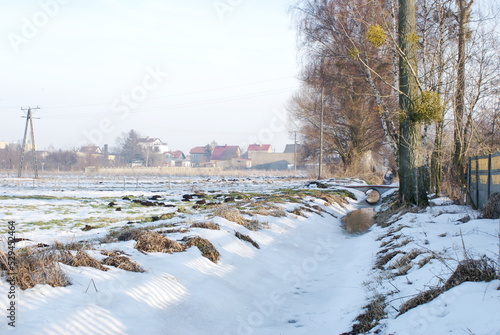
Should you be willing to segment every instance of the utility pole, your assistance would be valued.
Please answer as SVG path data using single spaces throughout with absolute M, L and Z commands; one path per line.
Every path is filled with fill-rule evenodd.
M 23 140 L 21 151 L 21 155 L 19 167 L 18 172 L 18 178 L 22 178 L 22 172 L 27 142 L 28 132 L 28 126 L 32 130 L 30 131 L 31 141 L 31 147 L 33 154 L 34 174 L 34 178 L 38 178 L 38 170 L 36 156 L 36 149 L 34 132 L 33 121 L 32 110 L 40 109 L 40 107 L 36 107 L 20 108 L 24 111 L 27 111 L 26 118 L 26 122 Z
M 324 86 L 322 86 L 321 91 L 321 108 L 320 129 L 320 138 L 319 159 L 319 163 L 318 180 L 323 178 L 322 177 L 322 172 L 323 152 L 323 132 L 324 106 Z

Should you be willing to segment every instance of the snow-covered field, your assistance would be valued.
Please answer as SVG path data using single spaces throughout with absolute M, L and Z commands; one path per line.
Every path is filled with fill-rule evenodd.
M 398 316 L 401 305 L 422 291 L 440 285 L 450 277 L 461 259 L 486 256 L 498 262 L 499 244 L 499 220 L 478 219 L 479 213 L 467 207 L 450 204 L 446 199 L 438 199 L 424 211 L 392 216 L 388 227 L 373 226 L 364 234 L 349 235 L 342 228 L 341 217 L 356 209 L 366 206 L 364 193 L 347 187 L 361 182 L 353 180 L 329 180 L 329 189 L 318 189 L 301 179 L 273 178 L 102 178 L 66 177 L 34 181 L 9 178 L 0 179 L 0 226 L 2 250 L 7 251 L 8 221 L 15 221 L 15 237 L 25 239 L 16 244 L 17 249 L 44 244 L 87 241 L 91 248 L 87 253 L 98 260 L 104 260 L 106 251 L 120 251 L 139 264 L 146 272 L 130 272 L 110 266 L 108 271 L 87 267 L 60 266 L 71 282 L 67 287 L 54 287 L 39 284 L 26 290 L 15 289 L 15 297 L 10 296 L 11 286 L 4 279 L 0 283 L 0 305 L 4 315 L 0 320 L 0 333 L 27 334 L 337 334 L 351 331 L 355 319 L 375 297 L 385 296 L 385 316 L 371 332 L 382 334 L 500 334 L 500 280 L 485 282 L 465 282 L 443 293 L 433 300 Z M 105 238 L 109 232 L 121 232 L 123 227 L 144 228 L 161 231 L 169 239 L 179 241 L 186 237 L 198 236 L 211 242 L 221 256 L 217 262 L 207 259 L 196 246 L 177 253 L 145 252 L 137 250 L 133 239 L 122 241 Z M 240 212 L 245 220 L 254 222 L 256 230 L 216 215 L 214 209 L 221 206 Z M 348 189 L 357 198 L 335 201 L 321 194 Z M 195 224 L 208 222 L 218 225 L 220 230 L 190 227 Z M 15 305 L 15 328 L 10 325 L 8 306 Z M 250 237 L 259 247 L 237 237 L 236 232 Z M 154 206 L 141 205 L 138 200 L 153 202 Z M 204 194 L 186 200 L 183 195 Z

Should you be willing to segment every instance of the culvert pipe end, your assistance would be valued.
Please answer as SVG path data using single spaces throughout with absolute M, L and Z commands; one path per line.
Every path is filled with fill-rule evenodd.
M 373 205 L 377 204 L 380 200 L 381 199 L 381 195 L 379 191 L 373 188 L 369 188 L 365 193 L 366 197 L 367 195 L 366 201 L 368 204 Z

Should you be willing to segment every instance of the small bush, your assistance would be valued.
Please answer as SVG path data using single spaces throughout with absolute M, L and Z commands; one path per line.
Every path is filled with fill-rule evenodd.
M 190 247 L 195 246 L 199 249 L 202 254 L 203 257 L 205 257 L 215 263 L 217 263 L 220 257 L 219 253 L 212 244 L 211 242 L 206 239 L 196 236 L 196 237 L 185 238 L 185 243 L 186 247 Z

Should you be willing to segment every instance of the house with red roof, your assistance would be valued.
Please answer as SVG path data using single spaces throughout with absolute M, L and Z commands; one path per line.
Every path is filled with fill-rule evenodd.
M 214 146 L 210 159 L 211 162 L 216 164 L 214 166 L 226 168 L 232 167 L 232 159 L 241 159 L 241 151 L 239 146 L 231 146 L 226 145 L 222 146 Z
M 247 150 L 243 156 L 243 158 L 252 159 L 252 155 L 253 157 L 255 153 L 272 153 L 273 151 L 271 144 L 252 144 L 248 145 Z
M 210 163 L 211 157 L 213 150 L 213 148 L 209 145 L 205 145 L 207 146 L 200 146 L 192 148 L 189 153 L 190 157 L 191 165 L 196 167 L 200 166 L 204 166 Z
M 266 152 L 273 152 L 273 150 L 271 144 L 250 144 L 247 149 L 247 152 L 253 151 Z
M 182 151 L 178 150 L 176 151 L 171 151 L 167 152 L 164 154 L 165 160 L 165 164 L 172 167 L 181 167 L 186 166 L 191 164 L 185 164 L 190 162 L 186 162 L 186 157 Z

